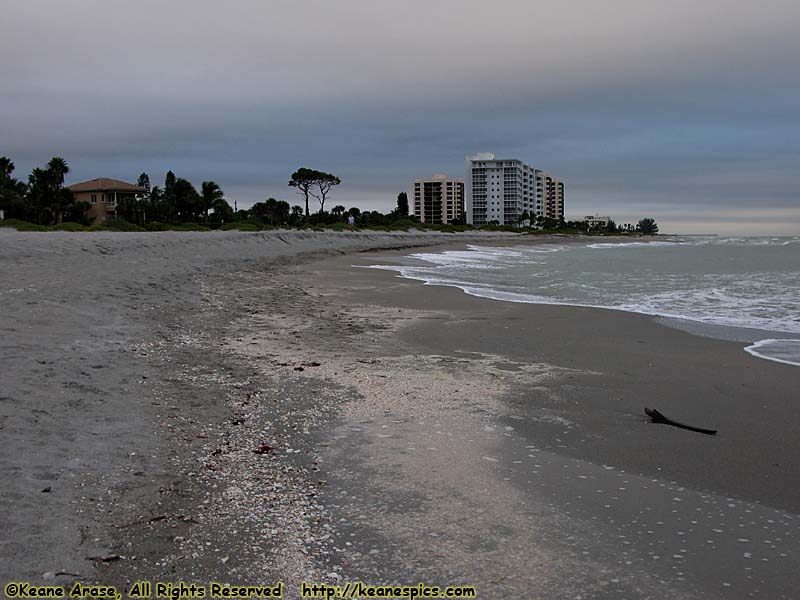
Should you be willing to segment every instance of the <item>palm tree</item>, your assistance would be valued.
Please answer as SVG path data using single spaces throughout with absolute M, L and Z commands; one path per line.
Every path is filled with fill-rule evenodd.
M 69 172 L 69 168 L 65 160 L 60 157 L 54 157 L 47 163 L 47 169 L 52 178 L 52 181 L 59 187 L 63 185 L 65 177 Z
M 72 195 L 69 190 L 64 189 L 63 186 L 66 176 L 69 172 L 69 168 L 65 160 L 60 157 L 54 157 L 48 162 L 47 169 L 47 176 L 51 183 L 51 197 L 50 204 L 51 210 L 56 214 L 56 223 L 61 223 L 63 219 L 63 215 L 68 209 L 73 202 Z
M 24 183 L 17 180 L 12 176 L 15 168 L 14 164 L 8 157 L 2 156 L 0 159 L 0 210 L 5 211 L 6 218 L 23 218 L 28 211 L 28 207 L 24 199 L 27 192 L 27 187 Z
M 214 209 L 219 206 L 221 201 L 224 201 L 224 194 L 220 187 L 213 181 L 203 181 L 201 185 L 201 205 L 204 212 L 205 222 L 208 222 L 209 211 Z
M 343 215 L 345 211 L 345 207 L 341 205 L 336 205 L 338 206 L 334 206 L 331 210 L 331 214 L 336 217 L 339 217 Z
M 10 178 L 15 168 L 14 164 L 7 156 L 2 156 L 0 159 L 0 175 L 4 178 Z
M 46 168 L 34 168 L 29 177 L 29 196 L 31 204 L 37 215 L 37 219 L 40 223 L 45 222 L 49 224 L 54 222 L 61 223 L 63 218 L 63 213 L 68 210 L 73 202 L 73 198 L 71 192 L 63 187 L 64 179 L 69 170 L 66 161 L 59 157 L 53 157 L 48 163 Z

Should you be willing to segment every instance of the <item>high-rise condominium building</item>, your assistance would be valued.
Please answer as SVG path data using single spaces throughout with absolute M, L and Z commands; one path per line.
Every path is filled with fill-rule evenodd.
M 465 208 L 467 224 L 482 225 L 493 222 L 503 225 L 522 225 L 525 212 L 531 221 L 545 214 L 545 173 L 516 159 L 497 159 L 493 153 L 481 153 L 467 157 L 467 174 L 465 200 Z
M 547 174 L 545 178 L 546 188 L 545 206 L 544 217 L 554 219 L 560 222 L 564 220 L 564 184 L 562 180 L 554 178 Z
M 439 224 L 449 224 L 463 215 L 464 205 L 464 181 L 456 178 L 449 178 L 443 174 L 437 174 L 429 179 L 414 179 L 414 202 L 413 206 L 414 212 L 421 222 Z

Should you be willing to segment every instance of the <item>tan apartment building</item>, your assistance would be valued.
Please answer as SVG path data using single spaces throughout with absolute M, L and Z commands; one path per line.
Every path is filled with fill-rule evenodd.
M 564 184 L 562 180 L 556 179 L 547 174 L 545 177 L 545 196 L 544 217 L 560 221 L 564 221 Z
M 91 220 L 92 224 L 98 224 L 117 215 L 117 208 L 122 201 L 147 192 L 146 188 L 118 180 L 106 178 L 99 178 L 67 186 L 72 191 L 75 202 L 86 202 L 91 205 L 88 215 Z
M 448 224 L 463 217 L 464 211 L 464 181 L 457 178 L 449 178 L 443 174 L 437 174 L 429 179 L 414 179 L 414 198 L 413 209 L 420 222 L 436 224 Z

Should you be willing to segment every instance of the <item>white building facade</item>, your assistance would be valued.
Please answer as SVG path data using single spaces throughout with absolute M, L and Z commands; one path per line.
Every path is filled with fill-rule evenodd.
M 611 220 L 611 216 L 589 215 L 582 218 L 587 224 L 589 229 L 601 229 L 606 228 Z
M 494 222 L 504 225 L 516 226 L 526 224 L 545 214 L 546 185 L 544 172 L 528 165 L 517 159 L 497 159 L 493 153 L 481 153 L 467 157 L 467 175 L 465 185 L 465 210 L 467 223 L 478 226 Z M 523 222 L 524 212 L 530 217 Z

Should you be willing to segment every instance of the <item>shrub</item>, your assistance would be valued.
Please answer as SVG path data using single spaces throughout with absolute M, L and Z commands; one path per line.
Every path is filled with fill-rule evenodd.
M 337 222 L 336 223 L 332 223 L 324 225 L 323 226 L 325 230 L 338 231 L 343 231 L 347 229 L 347 223 Z
M 238 231 L 243 231 L 247 232 L 260 231 L 264 228 L 263 224 L 253 220 L 245 220 L 241 221 L 236 221 L 223 224 L 219 229 L 223 231 L 229 231 L 233 230 Z
M 96 228 L 92 228 L 95 230 L 119 231 L 122 232 L 141 232 L 146 230 L 139 226 L 120 218 L 112 218 L 106 220 Z
M 46 231 L 49 229 L 43 226 L 16 219 L 6 219 L 4 220 L 0 220 L 0 227 L 14 228 L 18 231 Z
M 88 226 L 73 222 L 63 222 L 63 223 L 55 225 L 50 228 L 53 231 L 66 231 L 73 232 L 88 231 L 93 230 Z
M 145 223 L 144 227 L 146 231 L 154 232 L 159 231 L 165 231 L 169 230 L 170 226 L 166 224 L 159 222 L 149 222 Z
M 204 225 L 192 223 L 182 223 L 184 224 L 173 225 L 169 226 L 168 230 L 173 231 L 210 231 L 210 228 Z

